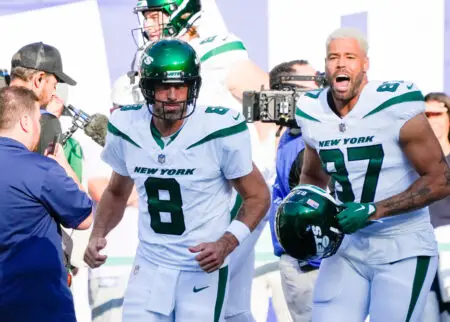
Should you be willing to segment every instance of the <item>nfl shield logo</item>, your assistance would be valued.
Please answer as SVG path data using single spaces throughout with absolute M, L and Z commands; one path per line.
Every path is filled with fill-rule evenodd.
M 164 164 L 166 159 L 165 155 L 163 154 L 159 154 L 158 157 L 158 161 L 160 164 Z
M 344 123 L 340 123 L 339 126 L 339 131 L 343 133 L 346 131 L 346 125 Z

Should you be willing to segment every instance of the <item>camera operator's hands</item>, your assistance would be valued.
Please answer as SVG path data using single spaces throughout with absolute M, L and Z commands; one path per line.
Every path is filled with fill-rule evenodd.
M 46 107 L 46 110 L 54 115 L 58 118 L 62 115 L 64 108 L 64 102 L 62 99 L 55 95 L 53 95 L 50 101 Z
M 61 144 L 57 142 L 55 146 L 53 143 L 50 143 L 46 150 L 45 149 L 44 155 L 54 160 L 62 167 L 66 170 L 66 173 L 71 168 L 69 164 L 65 155 L 64 150 Z
M 84 189 L 77 177 L 77 176 L 68 162 L 63 149 L 62 144 L 58 143 L 53 147 L 54 143 L 50 143 L 46 150 L 44 151 L 44 155 L 56 161 L 65 171 L 67 175 L 73 179 L 78 186 L 80 190 L 84 191 Z

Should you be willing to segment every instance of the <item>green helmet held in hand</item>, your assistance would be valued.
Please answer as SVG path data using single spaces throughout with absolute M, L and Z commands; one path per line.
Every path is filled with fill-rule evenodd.
M 150 110 L 155 117 L 172 120 L 181 119 L 189 116 L 193 113 L 201 85 L 200 68 L 200 62 L 194 49 L 187 43 L 183 41 L 175 39 L 161 40 L 147 47 L 142 54 L 140 66 L 140 87 L 143 95 L 148 105 L 153 106 Z M 156 98 L 156 89 L 177 90 L 182 90 L 187 87 L 187 95 L 185 101 L 163 100 Z M 174 103 L 183 105 L 181 110 L 174 111 L 171 107 Z M 159 112 L 155 110 L 157 105 Z
M 275 229 L 278 240 L 288 255 L 300 260 L 317 260 L 331 256 L 336 253 L 343 239 L 344 235 L 338 228 L 336 216 L 341 209 L 340 204 L 328 193 L 324 190 L 313 185 L 301 184 L 294 188 L 288 196 L 283 200 L 278 209 L 275 220 Z

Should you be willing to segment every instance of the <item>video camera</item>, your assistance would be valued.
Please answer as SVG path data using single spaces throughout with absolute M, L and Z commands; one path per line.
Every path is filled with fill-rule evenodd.
M 311 90 L 306 88 L 301 88 L 290 82 L 295 81 L 314 81 L 321 88 L 327 86 L 324 74 L 319 74 L 315 76 L 283 75 L 271 86 L 275 89 L 256 91 L 245 91 L 243 94 L 243 114 L 248 124 L 257 121 L 269 123 L 274 123 L 281 126 L 285 126 L 293 128 L 298 128 L 295 118 L 295 109 L 297 101 L 302 95 Z

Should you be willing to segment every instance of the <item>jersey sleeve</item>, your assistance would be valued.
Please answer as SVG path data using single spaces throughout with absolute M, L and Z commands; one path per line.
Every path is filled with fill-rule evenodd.
M 201 41 L 199 45 L 201 49 L 199 54 L 201 63 L 203 68 L 219 70 L 228 70 L 236 62 L 248 59 L 248 53 L 242 41 L 233 35 L 230 34 L 225 36 L 221 35 L 212 36 Z
M 300 97 L 296 104 L 295 114 L 296 124 L 300 127 L 302 135 L 303 141 L 308 145 L 312 147 L 315 146 L 310 138 L 310 133 L 309 128 L 313 123 L 320 122 L 317 112 L 320 108 L 320 96 L 323 91 L 322 88 L 318 90 L 310 91 L 301 96 Z
M 116 119 L 120 113 L 119 111 L 115 111 L 111 116 L 110 120 L 108 124 L 106 142 L 101 154 L 101 159 L 105 162 L 110 165 L 113 170 L 117 173 L 123 176 L 129 176 L 129 174 L 126 166 L 124 148 L 124 141 L 120 134 L 122 133 L 114 124 Z
M 425 112 L 425 106 L 424 97 L 421 91 L 415 84 L 411 83 L 403 83 L 401 86 L 406 88 L 406 91 L 405 91 L 394 99 L 398 99 L 400 103 L 399 104 L 398 118 L 401 126 L 409 120 L 417 115 Z
M 229 180 L 245 176 L 251 172 L 253 168 L 252 159 L 250 136 L 247 125 L 242 115 L 239 113 L 235 116 L 227 115 L 231 120 L 226 120 L 225 123 L 229 123 L 227 127 L 222 128 L 220 133 L 223 135 L 219 141 L 220 143 L 219 149 L 221 152 L 220 166 L 225 178 Z

